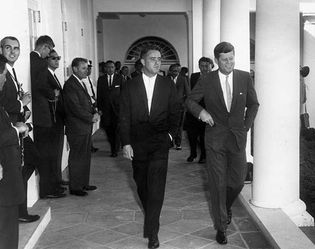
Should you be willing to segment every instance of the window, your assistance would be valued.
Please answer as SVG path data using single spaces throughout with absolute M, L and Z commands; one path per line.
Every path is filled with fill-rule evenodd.
M 126 55 L 125 64 L 134 64 L 136 60 L 140 59 L 140 53 L 142 49 L 143 46 L 150 45 L 155 45 L 159 47 L 161 52 L 162 60 L 162 64 L 166 64 L 169 65 L 175 63 L 179 63 L 179 61 L 177 53 L 175 49 L 170 43 L 163 39 L 158 37 L 145 37 L 136 41 L 132 44 L 128 50 Z

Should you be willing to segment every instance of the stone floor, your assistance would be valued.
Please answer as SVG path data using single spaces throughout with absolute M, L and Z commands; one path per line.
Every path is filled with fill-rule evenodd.
M 95 185 L 99 188 L 85 197 L 78 197 L 70 195 L 64 198 L 47 201 L 52 211 L 52 220 L 36 245 L 35 249 L 138 249 L 147 248 L 147 240 L 142 237 L 143 218 L 132 177 L 131 163 L 122 157 L 121 152 L 117 158 L 111 158 L 107 143 L 102 132 L 98 131 L 94 137 L 94 145 L 101 149 L 93 155 L 91 169 L 91 185 Z M 161 225 L 159 235 L 161 249 L 213 249 L 218 248 L 235 249 L 243 248 L 267 249 L 272 248 L 264 236 L 238 201 L 233 206 L 233 219 L 228 231 L 228 244 L 224 246 L 215 243 L 215 232 L 209 210 L 209 198 L 206 186 L 205 164 L 187 163 L 186 159 L 189 154 L 188 148 L 184 140 L 183 151 L 170 150 L 169 166 L 165 199 L 160 221 Z

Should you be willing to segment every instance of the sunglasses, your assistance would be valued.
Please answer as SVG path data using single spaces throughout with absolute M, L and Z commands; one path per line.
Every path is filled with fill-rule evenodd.
M 58 57 L 56 57 L 52 56 L 48 58 L 51 58 L 53 60 L 58 60 L 58 62 L 61 58 L 61 56 L 56 56 Z

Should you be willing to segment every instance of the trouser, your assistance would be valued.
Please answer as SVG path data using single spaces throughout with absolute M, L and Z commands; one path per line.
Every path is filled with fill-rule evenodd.
M 112 155 L 113 153 L 117 153 L 119 149 L 120 144 L 118 127 L 116 124 L 111 124 L 113 125 L 108 125 L 104 127 L 104 129 L 106 133 L 108 140 L 110 144 L 111 151 Z
M 194 157 L 197 157 L 197 149 L 198 137 L 199 139 L 200 149 L 201 153 L 200 158 L 205 158 L 206 153 L 205 150 L 205 140 L 204 142 L 205 136 L 205 128 L 203 125 L 202 127 L 192 128 L 187 129 L 187 134 L 189 142 L 190 148 L 190 155 Z
M 91 152 L 91 134 L 81 135 L 76 135 L 72 134 L 67 136 L 67 138 L 69 143 L 70 149 L 68 162 L 69 172 L 69 190 L 81 190 L 85 187 L 89 185 L 90 174 Z
M 40 161 L 38 167 L 40 178 L 39 182 L 40 192 L 40 197 L 43 198 L 47 195 L 55 193 L 58 187 L 57 180 L 54 176 L 54 169 L 55 151 L 52 150 L 53 143 L 52 142 L 55 137 L 55 133 L 51 127 L 44 127 L 34 126 L 34 142 L 37 149 L 40 155 Z
M 182 110 L 180 112 L 180 121 L 177 128 L 176 134 L 174 140 L 174 142 L 176 146 L 180 146 L 181 145 L 182 137 L 183 126 L 184 120 L 185 112 L 186 111 Z
M 159 221 L 161 211 L 164 199 L 168 159 L 168 152 L 170 141 L 168 134 L 159 134 L 146 143 L 141 143 L 133 147 L 134 149 L 134 160 L 132 161 L 133 169 L 133 176 L 137 186 L 137 191 L 143 207 L 145 217 L 144 220 L 144 237 L 150 237 L 158 234 L 160 224 Z
M 222 148 L 213 149 L 207 142 L 207 135 L 206 138 L 206 150 L 207 154 L 206 159 L 208 178 L 213 217 L 214 217 L 214 225 L 215 229 L 223 231 L 227 229 L 227 209 L 230 209 L 233 203 L 241 191 L 243 187 L 246 174 L 246 156 L 245 149 L 239 150 L 234 135 L 230 134 L 227 138 L 225 143 L 223 143 Z
M 12 206 L 0 206 L 0 248 L 3 249 L 17 249 L 18 247 L 19 236 L 18 217 L 18 208 L 17 204 Z
M 33 141 L 28 135 L 24 140 L 24 165 L 22 168 L 22 173 L 25 192 L 26 197 L 23 203 L 22 203 L 18 206 L 19 208 L 19 217 L 24 217 L 28 215 L 27 206 L 27 183 L 29 179 L 35 170 L 38 166 L 38 162 L 40 161 L 40 156 L 38 150 L 37 150 Z

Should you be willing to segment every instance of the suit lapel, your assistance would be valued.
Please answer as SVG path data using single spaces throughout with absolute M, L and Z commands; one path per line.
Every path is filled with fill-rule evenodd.
M 82 85 L 78 80 L 77 78 L 72 75 L 73 79 L 75 83 L 75 85 L 76 83 L 78 87 L 84 92 L 86 96 L 90 99 L 90 97 L 88 93 Z
M 222 89 L 219 76 L 218 71 L 217 69 L 215 76 L 214 83 L 214 84 L 216 91 L 219 97 L 221 103 L 226 110 L 227 110 L 224 98 Z
M 238 75 L 239 76 L 237 71 L 233 70 L 233 93 L 231 107 L 230 113 L 232 111 L 233 107 L 233 105 L 234 107 L 237 99 L 237 95 L 239 94 L 239 86 L 238 81 L 239 83 L 239 79 Z

